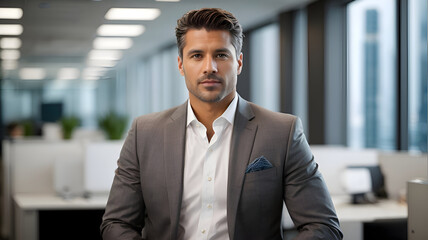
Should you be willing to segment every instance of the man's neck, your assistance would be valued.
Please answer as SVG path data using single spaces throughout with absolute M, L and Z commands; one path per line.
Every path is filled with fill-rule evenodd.
M 199 99 L 195 99 L 189 96 L 191 106 L 194 113 L 199 122 L 200 122 L 206 127 L 208 140 L 214 135 L 214 131 L 212 125 L 215 120 L 223 114 L 234 98 L 236 94 L 230 94 L 223 99 L 219 102 L 212 102 L 214 103 L 200 101 Z

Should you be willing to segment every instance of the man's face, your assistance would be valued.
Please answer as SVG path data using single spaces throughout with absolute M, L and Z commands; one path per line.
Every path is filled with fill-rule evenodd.
M 236 51 L 231 42 L 231 37 L 229 32 L 224 30 L 214 30 L 208 31 L 204 29 L 197 30 L 193 28 L 186 33 L 182 59 L 178 56 L 178 65 L 180 72 L 185 78 L 186 85 L 189 91 L 189 97 L 191 101 L 199 101 L 213 103 L 223 101 L 232 101 L 236 90 L 237 77 L 240 73 L 242 68 L 242 53 L 237 59 Z

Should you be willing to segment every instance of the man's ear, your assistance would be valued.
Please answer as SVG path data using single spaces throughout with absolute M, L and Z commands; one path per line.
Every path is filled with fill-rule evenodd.
M 182 60 L 180 56 L 177 57 L 178 63 L 178 68 L 180 72 L 180 73 L 183 77 L 184 75 L 183 63 Z
M 238 61 L 238 65 L 237 74 L 238 75 L 241 73 L 243 65 L 243 53 L 241 52 L 237 60 Z

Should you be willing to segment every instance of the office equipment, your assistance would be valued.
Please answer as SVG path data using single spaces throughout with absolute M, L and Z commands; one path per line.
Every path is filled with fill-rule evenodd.
M 373 166 L 348 166 L 345 170 L 343 174 L 344 186 L 348 194 L 351 194 L 352 198 L 352 203 L 356 204 L 361 203 L 372 203 L 377 201 L 377 198 L 386 198 L 387 196 L 384 183 L 384 178 L 380 168 L 377 164 Z
M 331 195 L 342 195 L 347 194 L 346 190 L 344 189 L 342 181 L 338 181 L 338 179 L 341 179 L 341 175 L 345 169 L 349 166 L 373 166 L 378 165 L 379 152 L 375 150 L 371 149 L 367 149 L 359 150 L 338 146 L 323 146 L 311 145 L 311 149 L 314 156 L 315 161 L 319 164 L 319 168 L 326 182 Z
M 59 157 L 54 162 L 54 184 L 55 192 L 60 196 L 66 199 L 74 197 L 83 195 L 83 162 L 81 157 L 66 155 Z
M 428 180 L 424 179 L 415 179 L 417 180 L 408 181 L 407 185 L 408 187 L 407 199 L 408 203 L 408 240 L 424 240 L 428 239 L 428 229 L 427 225 L 428 221 Z
M 63 104 L 60 102 L 56 102 L 58 103 L 41 103 L 40 107 L 41 111 L 41 121 L 44 122 L 56 122 L 62 117 L 63 113 Z
M 352 194 L 353 195 L 358 194 L 362 194 L 367 193 L 372 191 L 372 179 L 369 170 L 365 168 L 346 168 L 343 175 L 343 180 L 345 188 L 348 194 Z

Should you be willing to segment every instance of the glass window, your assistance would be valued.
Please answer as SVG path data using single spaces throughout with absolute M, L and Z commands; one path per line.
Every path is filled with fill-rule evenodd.
M 396 36 L 396 9 L 395 0 L 381 0 L 377 1 L 367 0 L 361 0 L 350 3 L 347 8 L 348 22 L 347 32 L 348 48 L 348 142 L 351 147 L 390 149 L 395 149 L 397 132 L 397 108 L 396 93 L 397 89 L 396 64 L 397 49 Z
M 151 108 L 149 112 L 161 111 L 184 103 L 188 96 L 188 94 L 184 79 L 180 74 L 178 68 L 177 57 L 178 55 L 176 46 L 165 50 L 164 50 L 155 55 L 151 56 L 145 63 L 146 64 L 145 69 L 146 73 L 143 80 L 145 83 L 144 88 L 149 91 L 148 93 L 151 97 L 146 99 L 147 104 L 151 105 Z
M 250 71 L 251 77 L 250 81 L 251 87 L 251 101 L 257 104 L 273 111 L 279 111 L 280 107 L 280 102 L 279 61 L 279 28 L 278 24 L 271 24 L 254 31 L 250 35 L 250 50 L 252 56 L 250 60 Z M 244 57 L 244 68 L 245 66 L 245 55 Z
M 408 105 L 409 115 L 408 119 L 409 125 L 409 150 L 413 150 L 427 152 L 427 98 L 427 43 L 427 1 L 415 0 L 409 0 L 409 9 L 408 31 L 409 35 L 408 40 L 409 47 L 408 48 L 409 53 L 408 62 L 408 81 L 409 98 Z
M 11 81 L 3 81 L 1 92 L 2 90 L 2 100 L 1 100 L 3 115 L 3 120 L 6 124 L 13 121 L 19 121 L 24 120 L 31 119 L 35 118 L 37 114 L 34 107 L 33 100 L 33 95 L 36 95 L 30 90 L 25 90 L 17 88 Z
M 142 60 L 136 60 L 135 63 L 128 63 L 123 68 L 117 71 L 121 74 L 117 74 L 118 81 L 123 85 L 121 99 L 126 102 L 126 108 L 122 107 L 123 111 L 131 115 L 131 119 L 141 115 L 164 110 L 176 106 L 185 102 L 188 96 L 187 90 L 183 77 L 180 75 L 177 64 L 177 47 L 173 47 L 164 49 Z M 111 87 L 119 88 L 115 85 Z
M 188 97 L 188 91 L 186 86 L 184 77 L 180 73 L 178 69 L 178 63 L 177 59 L 178 55 L 177 47 L 175 46 L 165 50 L 163 54 L 162 66 L 163 80 L 165 82 L 164 87 L 164 109 L 170 108 L 181 104 L 185 102 Z
M 308 87 L 307 70 L 308 72 L 307 41 L 307 20 L 306 11 L 302 10 L 298 10 L 295 16 L 293 40 L 293 78 L 292 76 L 293 81 L 292 85 L 293 89 L 293 114 L 297 116 L 301 119 L 304 129 L 308 130 L 308 116 L 307 112 L 308 100 L 308 96 L 307 92 Z M 309 137 L 309 132 L 307 132 L 305 136 Z

